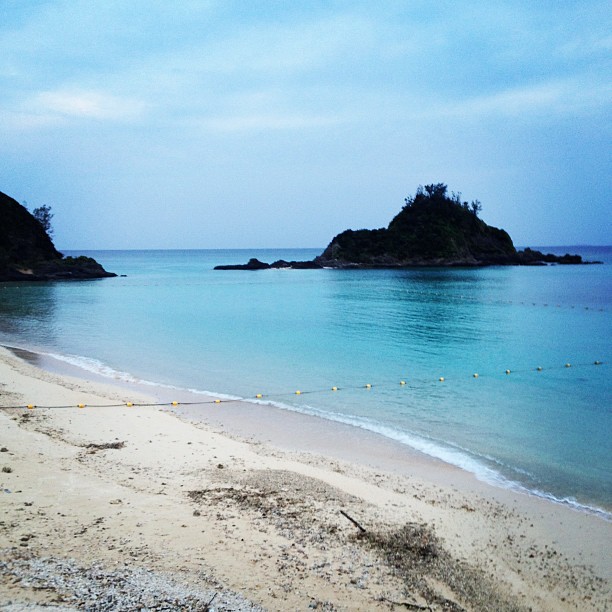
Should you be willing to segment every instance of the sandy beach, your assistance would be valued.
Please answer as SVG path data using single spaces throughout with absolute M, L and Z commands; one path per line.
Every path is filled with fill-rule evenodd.
M 482 483 L 463 471 L 428 458 L 381 437 L 355 428 L 239 401 L 188 407 L 186 395 L 172 397 L 169 390 L 115 384 L 41 369 L 8 349 L 0 348 L 0 609 L 76 609 L 99 610 L 157 609 L 204 610 L 607 610 L 610 605 L 612 525 L 603 519 L 531 496 Z M 164 406 L 125 405 L 165 402 Z M 64 408 L 25 408 L 29 404 Z

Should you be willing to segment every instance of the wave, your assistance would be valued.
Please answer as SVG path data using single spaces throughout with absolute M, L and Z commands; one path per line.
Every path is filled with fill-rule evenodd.
M 180 392 L 217 398 L 222 400 L 247 401 L 239 396 L 209 391 L 204 391 L 193 388 L 185 388 L 170 384 L 157 382 L 139 378 L 127 372 L 115 369 L 105 364 L 101 361 L 97 359 L 76 355 L 47 352 L 40 351 L 36 354 L 69 364 L 75 367 L 90 373 L 117 381 L 133 384 L 153 387 Z
M 281 402 L 264 399 L 245 398 L 240 396 L 192 388 L 186 388 L 139 378 L 127 372 L 115 369 L 97 359 L 76 355 L 19 349 L 66 363 L 87 372 L 116 381 L 205 396 L 260 405 L 303 414 L 359 428 L 382 436 L 405 445 L 423 454 L 473 474 L 477 479 L 490 485 L 530 495 L 586 513 L 594 515 L 607 521 L 612 521 L 612 513 L 596 506 L 582 503 L 571 497 L 560 497 L 546 491 L 529 487 L 519 481 L 506 477 L 498 470 L 486 464 L 492 463 L 527 477 L 532 475 L 518 467 L 507 465 L 494 457 L 475 454 L 469 450 L 450 443 L 429 438 L 423 435 L 396 429 L 370 418 L 327 411 L 308 405 L 299 407 Z
M 401 443 L 428 456 L 473 474 L 477 479 L 490 485 L 530 495 L 583 512 L 597 516 L 607 521 L 612 521 L 612 513 L 596 506 L 581 503 L 571 497 L 559 497 L 547 492 L 532 488 L 505 476 L 499 471 L 485 464 L 486 460 L 527 476 L 533 476 L 527 471 L 513 466 L 509 466 L 493 457 L 475 455 L 469 450 L 444 442 L 432 439 L 422 435 L 395 429 L 367 417 L 352 416 L 320 410 L 311 406 L 298 407 L 274 401 L 241 398 L 241 401 L 260 404 L 309 415 L 363 429 Z
M 147 384 L 147 381 L 142 380 L 135 377 L 129 373 L 114 369 L 108 366 L 99 360 L 92 358 L 74 355 L 68 355 L 46 352 L 40 352 L 37 354 L 62 362 L 67 363 L 78 368 L 91 373 L 115 380 L 138 384 Z

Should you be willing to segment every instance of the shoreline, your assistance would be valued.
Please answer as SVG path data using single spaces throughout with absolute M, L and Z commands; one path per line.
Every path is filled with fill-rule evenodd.
M 492 487 L 466 472 L 359 429 L 296 413 L 280 418 L 278 409 L 239 402 L 211 404 L 206 422 L 194 422 L 187 406 L 170 410 L 148 407 L 37 409 L 0 410 L 2 465 L 12 469 L 2 475 L 6 511 L 0 534 L 0 546 L 14 565 L 26 553 L 36 558 L 71 559 L 86 567 L 94 560 L 110 568 L 126 560 L 150 572 L 164 571 L 194 587 L 194 578 L 205 572 L 220 593 L 238 594 L 269 609 L 307 609 L 309 605 L 333 605 L 335 609 L 394 609 L 392 601 L 434 606 L 444 599 L 467 609 L 487 609 L 477 601 L 495 601 L 497 609 L 603 609 L 609 600 L 612 564 L 607 553 L 611 540 L 612 526 L 603 519 L 518 492 Z M 3 347 L 0 352 L 2 406 L 33 401 L 71 405 L 134 401 L 133 386 L 53 374 L 24 361 Z M 338 513 L 342 509 L 365 527 L 368 534 L 396 533 L 407 525 L 423 525 L 420 537 L 435 542 L 433 560 L 421 550 L 416 569 L 401 571 L 356 533 L 355 527 Z M 38 601 L 54 594 L 27 587 L 4 567 L 0 579 L 0 601 Z M 441 584 L 441 565 L 463 576 L 461 583 Z M 138 397 L 148 402 L 161 388 L 150 388 Z
M 288 451 L 313 452 L 356 463 L 375 469 L 383 469 L 401 474 L 407 460 L 413 462 L 410 469 L 415 469 L 415 464 L 440 467 L 449 470 L 464 481 L 464 487 L 474 480 L 484 485 L 537 499 L 612 522 L 612 511 L 594 504 L 586 504 L 571 498 L 559 498 L 547 491 L 533 490 L 519 482 L 513 481 L 464 450 L 459 451 L 436 442 L 431 442 L 432 452 L 428 452 L 411 443 L 370 427 L 347 420 L 337 419 L 333 415 L 319 414 L 301 410 L 274 400 L 235 397 L 208 391 L 187 389 L 134 378 L 131 374 L 111 369 L 94 359 L 66 356 L 6 345 L 0 345 L 37 367 L 53 373 L 106 384 L 110 382 L 136 394 L 155 395 L 155 402 L 170 403 L 178 400 L 177 414 L 190 420 L 220 427 L 222 431 L 238 437 L 268 443 Z M 218 398 L 225 405 L 231 404 L 232 412 L 223 411 L 221 406 L 210 405 Z M 368 447 L 367 456 L 352 450 L 361 447 Z M 374 457 L 378 457 L 378 464 L 372 461 Z M 431 478 L 431 474 L 426 471 L 426 477 Z M 344 443 L 338 446 L 338 439 Z M 398 457 L 394 462 L 390 457 Z M 471 463 L 471 469 L 465 463 Z

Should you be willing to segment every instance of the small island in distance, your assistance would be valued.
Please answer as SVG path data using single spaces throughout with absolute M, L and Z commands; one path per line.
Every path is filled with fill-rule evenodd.
M 309 269 L 326 268 L 397 268 L 420 267 L 470 267 L 500 265 L 533 265 L 602 263 L 583 261 L 581 255 L 570 255 L 556 256 L 527 248 L 518 252 L 506 231 L 488 225 L 478 216 L 481 209 L 480 201 L 462 202 L 460 194 L 448 193 L 447 184 L 438 183 L 418 187 L 415 195 L 405 199 L 405 205 L 389 224 L 387 228 L 376 229 L 346 230 L 335 236 L 321 255 L 310 261 L 279 261 L 269 264 L 253 258 L 247 264 L 215 266 L 215 270 L 259 270 L 273 268 Z
M 57 251 L 49 235 L 41 223 L 23 206 L 6 194 L 0 192 L 0 282 L 13 281 L 31 281 L 76 280 L 115 277 L 114 273 L 108 272 L 93 258 L 83 256 L 77 257 L 66 257 Z

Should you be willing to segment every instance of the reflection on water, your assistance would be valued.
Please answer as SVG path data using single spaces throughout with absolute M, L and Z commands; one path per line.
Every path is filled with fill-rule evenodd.
M 57 308 L 57 285 L 53 283 L 5 283 L 0 285 L 0 335 L 9 338 L 13 336 L 34 338 L 42 343 L 52 342 L 56 336 L 53 321 Z
M 481 298 L 496 288 L 497 280 L 476 270 L 433 270 L 369 271 L 342 271 L 333 278 L 336 282 L 330 284 L 329 299 L 335 303 L 334 325 L 345 333 L 349 330 L 353 334 L 376 334 L 395 343 L 410 345 L 414 350 L 421 346 L 422 350 L 429 352 L 434 348 L 447 347 L 479 340 L 483 317 Z

